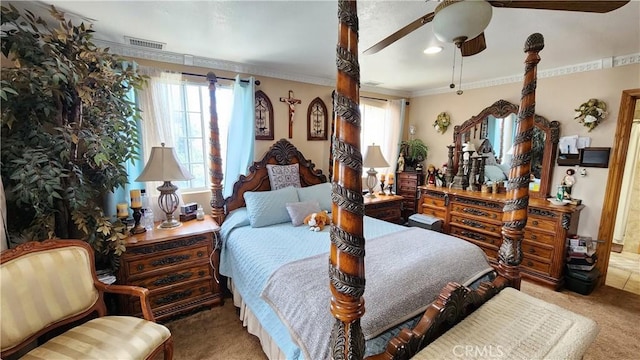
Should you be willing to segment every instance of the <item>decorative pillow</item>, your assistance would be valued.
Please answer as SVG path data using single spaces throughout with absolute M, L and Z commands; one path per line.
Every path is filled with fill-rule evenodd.
M 328 182 L 310 186 L 296 189 L 298 194 L 299 200 L 305 202 L 309 202 L 314 201 L 319 203 L 321 210 L 325 210 L 328 212 L 332 212 L 331 190 L 332 188 L 331 183 Z
M 492 166 L 498 165 L 497 161 L 493 152 L 489 152 L 491 153 L 486 153 L 482 155 L 486 156 L 485 161 L 485 165 L 494 165 Z
M 292 186 L 297 188 L 301 187 L 299 172 L 299 164 L 295 164 L 287 165 L 278 165 L 268 164 L 266 165 L 271 186 L 271 190 L 277 190 L 283 188 Z
M 299 201 L 296 189 L 292 187 L 287 187 L 279 190 L 256 192 L 245 192 L 243 196 L 245 200 L 248 216 L 251 227 L 261 227 L 290 221 L 289 215 L 285 204 Z
M 507 177 L 504 173 L 500 167 L 492 165 L 485 165 L 485 170 L 484 174 L 486 179 L 492 182 L 501 181 L 503 181 L 507 179 Z
M 297 226 L 302 225 L 306 216 L 313 213 L 317 213 L 321 211 L 319 204 L 316 200 L 312 202 L 305 202 L 287 203 L 286 208 L 291 219 L 292 225 Z

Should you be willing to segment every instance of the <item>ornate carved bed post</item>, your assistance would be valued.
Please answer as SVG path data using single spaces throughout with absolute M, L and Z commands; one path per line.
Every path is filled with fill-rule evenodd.
M 535 98 L 537 65 L 540 60 L 538 53 L 544 48 L 544 40 L 542 34 L 536 33 L 529 36 L 525 44 L 525 51 L 528 55 L 525 61 L 525 72 L 517 123 L 516 137 L 513 144 L 514 148 L 514 153 L 509 175 L 509 179 L 507 187 L 507 199 L 503 212 L 502 242 L 499 252 L 499 265 L 498 272 L 509 280 L 512 286 L 518 289 L 520 288 L 520 275 L 518 266 L 522 260 L 522 251 L 521 244 L 523 236 L 523 230 L 526 224 L 529 195 L 529 187 L 531 168 L 531 141 L 533 133 L 535 109 Z
M 362 359 L 364 354 L 364 338 L 360 324 L 360 319 L 364 313 L 364 301 L 362 297 L 365 287 L 363 218 L 364 209 L 361 180 L 362 156 L 360 149 L 359 76 L 358 51 L 358 23 L 356 1 L 339 0 L 338 5 L 337 83 L 334 104 L 337 118 L 333 146 L 334 165 L 332 195 L 333 224 L 331 228 L 331 246 L 329 264 L 330 286 L 332 295 L 331 302 L 331 313 L 336 318 L 330 340 L 330 350 L 332 359 Z
M 209 82 L 210 106 L 210 168 L 209 166 L 211 185 L 211 203 L 212 210 L 211 215 L 218 224 L 221 224 L 224 219 L 224 200 L 222 192 L 222 182 L 223 178 L 222 165 L 222 160 L 220 150 L 219 132 L 217 112 L 217 107 L 215 94 L 217 78 L 213 72 L 210 72 L 206 75 Z

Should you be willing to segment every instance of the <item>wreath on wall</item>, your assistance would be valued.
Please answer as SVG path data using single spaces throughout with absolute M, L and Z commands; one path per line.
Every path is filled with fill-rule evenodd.
M 606 102 L 593 98 L 582 104 L 574 111 L 576 111 L 574 119 L 577 119 L 580 123 L 589 128 L 589 133 L 609 114 L 606 112 L 607 108 Z
M 437 117 L 437 118 L 433 124 L 434 127 L 436 131 L 442 134 L 446 131 L 451 122 L 450 120 L 450 116 L 445 112 L 441 112 Z

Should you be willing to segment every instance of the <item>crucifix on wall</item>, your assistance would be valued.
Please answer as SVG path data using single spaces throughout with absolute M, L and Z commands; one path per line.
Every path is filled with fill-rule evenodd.
M 285 103 L 288 104 L 289 108 L 289 139 L 291 139 L 293 134 L 291 133 L 293 133 L 292 128 L 293 130 L 293 120 L 295 113 L 295 105 L 297 104 L 301 104 L 301 100 L 299 99 L 295 99 L 292 90 L 289 90 L 289 93 L 288 98 L 282 97 L 280 97 L 280 101 Z

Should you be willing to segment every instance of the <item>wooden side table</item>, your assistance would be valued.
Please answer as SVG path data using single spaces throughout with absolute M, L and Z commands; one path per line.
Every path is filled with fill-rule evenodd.
M 376 194 L 376 197 L 372 198 L 365 195 L 364 197 L 365 215 L 379 219 L 399 224 L 405 223 L 402 215 L 403 197 L 396 195 L 380 195 Z
M 141 286 L 150 290 L 149 298 L 156 320 L 161 321 L 182 313 L 206 306 L 223 305 L 223 297 L 220 290 L 218 267 L 219 263 L 219 225 L 208 215 L 203 221 L 191 220 L 174 229 L 156 229 L 127 237 L 127 249 L 121 259 L 117 283 Z M 125 314 L 137 315 L 141 312 L 139 302 L 130 297 L 125 296 L 120 299 L 120 311 Z

